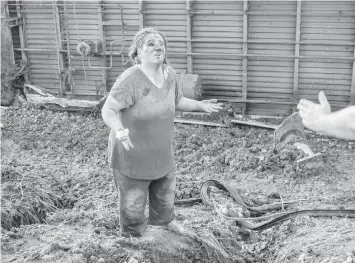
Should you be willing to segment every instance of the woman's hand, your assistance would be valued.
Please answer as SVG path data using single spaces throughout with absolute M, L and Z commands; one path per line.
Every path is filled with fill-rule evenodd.
M 311 101 L 305 99 L 301 99 L 297 107 L 300 116 L 305 127 L 306 127 L 317 132 L 321 132 L 325 131 L 328 125 L 327 117 L 331 112 L 331 108 L 323 91 L 321 91 L 318 96 L 320 104 L 315 103 Z
M 217 112 L 222 109 L 222 105 L 221 103 L 217 103 L 217 101 L 216 99 L 213 99 L 209 100 L 205 100 L 199 101 L 199 105 L 200 111 L 206 112 L 208 113 Z
M 116 133 L 116 138 L 121 141 L 123 145 L 127 151 L 131 148 L 135 148 L 134 147 L 130 139 L 129 134 L 129 130 L 127 129 L 123 129 L 121 130 L 117 130 Z

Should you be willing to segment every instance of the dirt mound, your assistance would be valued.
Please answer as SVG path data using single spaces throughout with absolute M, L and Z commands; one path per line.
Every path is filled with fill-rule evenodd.
M 28 107 L 23 109 L 12 108 L 2 111 L 2 122 L 6 128 L 2 130 L 2 204 L 13 205 L 6 189 L 12 189 L 16 200 L 21 200 L 21 179 L 23 191 L 52 193 L 68 203 L 62 207 L 46 211 L 43 223 L 12 228 L 8 232 L 2 227 L 2 257 L 4 262 L 130 262 L 246 262 L 297 262 L 300 257 L 305 262 L 318 262 L 337 253 L 342 255 L 332 262 L 341 262 L 349 252 L 347 248 L 352 244 L 349 238 L 355 235 L 353 228 L 347 228 L 354 221 L 341 219 L 310 219 L 316 224 L 324 223 L 324 231 L 318 234 L 314 231 L 312 235 L 320 237 L 316 246 L 307 242 L 308 251 L 304 251 L 303 245 L 314 226 L 302 217 L 288 221 L 267 231 L 255 232 L 242 229 L 227 217 L 245 217 L 252 216 L 222 193 L 214 192 L 215 210 L 200 204 L 176 207 L 178 224 L 191 233 L 182 237 L 161 229 L 150 228 L 144 239 L 122 239 L 119 234 L 118 197 L 107 162 L 107 141 L 109 131 L 99 116 L 87 113 L 55 112 Z M 308 142 L 315 152 L 322 152 L 324 165 L 317 171 L 296 167 L 294 161 L 303 156 L 290 143 L 274 144 L 271 131 L 256 128 L 232 126 L 228 128 L 215 128 L 192 125 L 175 124 L 174 146 L 177 168 L 177 199 L 199 197 L 199 185 L 206 179 L 223 179 L 228 181 L 233 188 L 237 189 L 244 200 L 252 205 L 260 205 L 277 201 L 296 199 L 308 199 L 294 205 L 288 209 L 316 208 L 326 205 L 330 208 L 348 207 L 354 205 L 354 143 L 308 133 Z M 333 232 L 335 224 L 342 224 L 341 237 L 334 233 L 336 241 L 344 243 L 343 248 L 331 248 L 332 242 L 321 237 Z M 31 204 L 35 204 L 35 194 L 31 193 Z M 292 244 L 294 237 L 297 243 Z
M 305 140 L 301 138 L 296 138 L 287 142 L 275 143 L 273 139 L 273 133 L 264 129 L 244 127 L 218 128 L 194 127 L 181 124 L 177 124 L 174 144 L 176 156 L 177 165 L 184 182 L 189 181 L 189 174 L 205 174 L 207 170 L 209 175 L 225 174 L 242 173 L 253 171 L 258 171 L 260 177 L 265 176 L 271 172 L 276 172 L 278 178 L 299 178 L 317 176 L 321 174 L 329 174 L 335 171 L 332 164 L 337 161 L 341 154 L 341 150 L 347 149 L 353 152 L 355 144 L 351 142 L 309 136 L 310 140 L 307 142 L 314 151 L 322 153 L 322 157 L 318 165 L 308 166 L 297 166 L 297 160 L 306 156 L 303 152 L 294 147 L 295 142 L 304 142 Z M 189 190 L 183 187 L 179 188 L 177 198 L 194 197 L 196 196 L 197 183 L 193 183 Z M 333 151 L 326 151 L 330 146 Z

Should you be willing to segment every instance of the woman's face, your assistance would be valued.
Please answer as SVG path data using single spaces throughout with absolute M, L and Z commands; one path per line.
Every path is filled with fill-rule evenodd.
M 143 44 L 142 47 L 138 50 L 138 54 L 140 59 L 142 63 L 161 64 L 162 64 L 165 58 L 166 50 L 166 48 L 164 44 L 164 41 L 161 35 L 156 33 L 155 33 L 147 35 L 143 40 Z

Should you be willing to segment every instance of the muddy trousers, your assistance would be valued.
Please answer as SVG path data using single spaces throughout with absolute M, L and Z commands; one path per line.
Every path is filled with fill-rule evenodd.
M 176 182 L 175 170 L 173 170 L 163 177 L 155 180 L 147 180 L 135 179 L 128 177 L 121 173 L 117 169 L 113 169 L 113 175 L 116 186 L 120 194 L 120 225 L 122 236 L 142 236 L 147 228 L 147 223 L 145 217 L 145 210 L 148 193 L 149 195 L 149 217 L 148 224 L 161 226 L 170 223 L 174 218 L 174 201 Z

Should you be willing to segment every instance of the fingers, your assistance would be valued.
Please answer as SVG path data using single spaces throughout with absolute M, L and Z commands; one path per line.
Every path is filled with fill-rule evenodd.
M 131 148 L 135 148 L 134 147 L 129 137 L 128 136 L 128 141 L 127 139 L 128 144 Z
M 301 110 L 302 106 L 302 102 L 301 104 L 302 100 L 303 99 L 301 99 L 298 104 L 297 107 L 298 110 Z
M 203 100 L 203 102 L 216 103 L 217 101 L 217 99 L 212 99 L 208 100 Z
M 217 112 L 222 109 L 224 109 L 220 106 L 216 105 L 212 104 L 214 105 L 210 105 L 204 109 L 205 112 L 210 113 Z
M 116 138 L 120 140 L 127 151 L 128 150 L 131 148 L 135 148 L 134 147 L 129 137 L 129 129 L 123 129 L 125 130 L 116 133 Z
M 202 100 L 202 102 L 207 103 L 213 104 L 214 107 L 215 105 L 218 109 L 222 109 L 223 103 L 217 103 L 218 100 L 216 99 L 211 99 L 209 100 Z
M 319 101 L 325 112 L 329 113 L 331 112 L 331 108 L 324 92 L 322 91 L 320 91 L 318 97 Z
M 328 104 L 327 98 L 326 97 L 323 91 L 320 91 L 318 97 L 320 104 L 323 105 Z
M 304 120 L 307 116 L 307 115 L 303 109 L 299 109 L 298 107 L 299 113 L 299 114 L 302 120 Z
M 302 110 L 300 109 L 309 110 L 313 110 L 318 104 L 315 103 L 306 99 L 301 99 L 297 106 L 297 109 Z
M 320 91 L 318 97 L 320 104 L 315 103 L 306 99 L 301 99 L 297 106 L 297 110 L 314 111 L 317 107 L 321 106 L 324 111 L 324 113 L 330 113 L 331 111 L 331 109 L 328 101 L 323 91 Z
M 223 108 L 216 108 L 218 107 L 209 109 L 211 113 L 212 112 L 217 112 L 221 109 Z
M 130 138 L 125 139 L 127 140 L 122 141 L 123 146 L 124 146 L 127 151 L 131 148 L 135 148 L 134 147 L 131 141 L 130 142 Z
M 127 140 L 126 141 L 122 141 L 123 146 L 124 146 L 127 151 L 129 150 L 129 146 Z
M 122 130 L 124 131 L 120 131 L 116 132 L 116 138 L 122 141 L 127 139 L 129 134 L 129 130 L 127 129 Z

